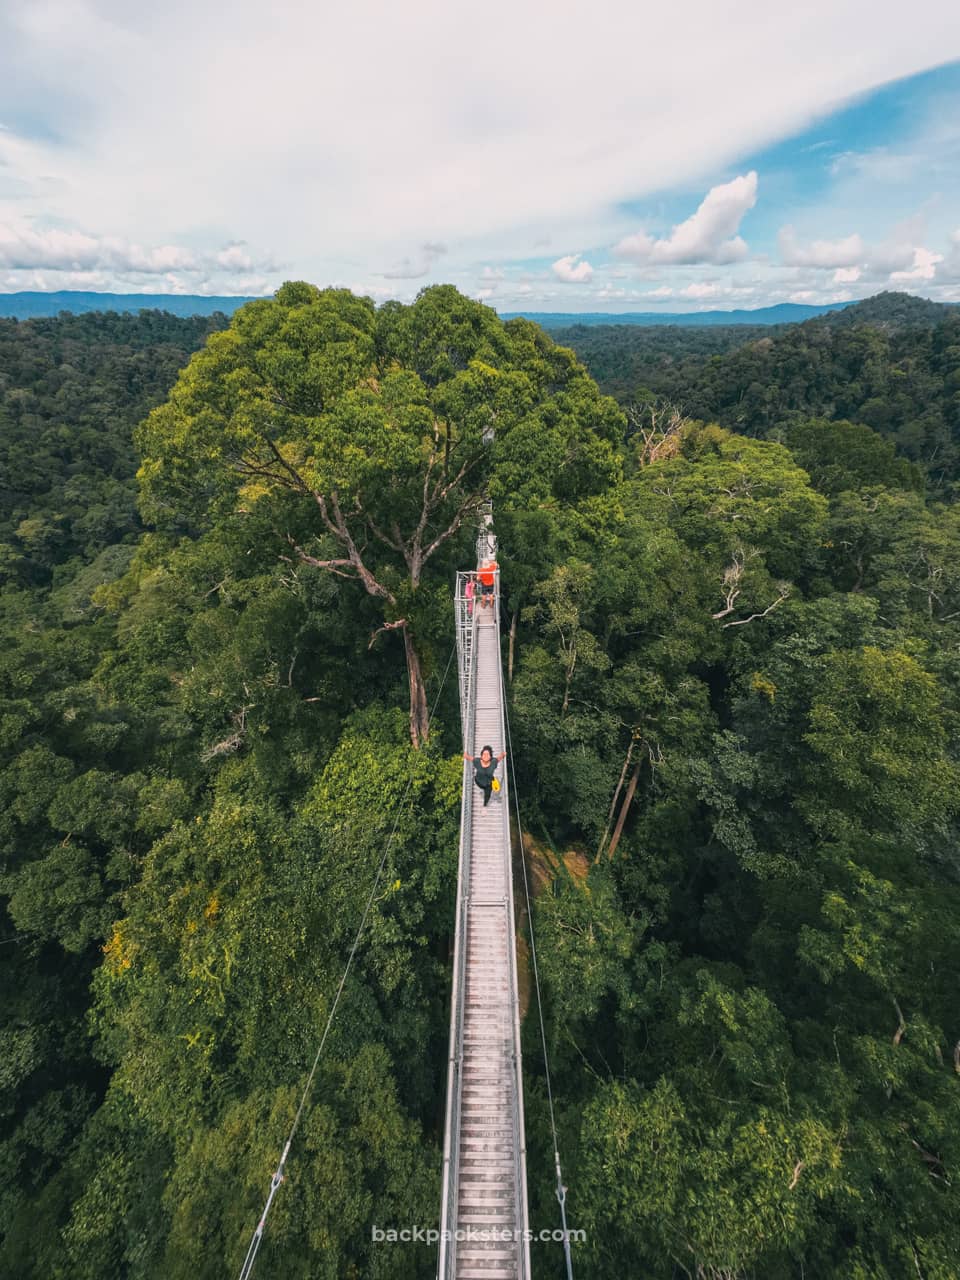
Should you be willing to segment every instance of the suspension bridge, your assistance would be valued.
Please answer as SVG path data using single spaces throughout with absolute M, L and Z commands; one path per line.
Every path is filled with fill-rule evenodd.
M 465 761 L 462 795 L 458 883 L 453 966 L 438 1277 L 443 1280 L 526 1280 L 530 1273 L 519 1010 L 507 770 L 488 806 L 481 803 L 469 761 Z M 495 754 L 506 747 L 499 623 L 499 575 L 495 575 L 493 600 L 487 608 L 471 592 L 475 575 L 459 573 L 455 601 L 461 712 L 465 752 L 479 756 L 483 744 L 491 744 Z M 478 567 L 496 554 L 495 539 L 485 530 L 478 541 Z
M 487 806 L 479 801 L 469 761 L 465 758 L 462 789 L 437 1280 L 529 1280 L 531 1274 L 521 1047 L 508 769 L 499 772 L 499 790 Z M 479 755 L 484 744 L 513 757 L 501 663 L 499 570 L 494 573 L 494 591 L 484 607 L 476 590 L 479 569 L 496 561 L 497 548 L 489 505 L 484 513 L 476 546 L 477 570 L 456 574 L 455 611 L 460 703 L 465 757 Z M 409 781 L 386 844 L 290 1130 L 240 1274 L 240 1280 L 251 1276 L 273 1202 L 284 1180 L 287 1160 L 383 873 L 410 785 Z M 530 920 L 531 966 L 541 1042 L 567 1278 L 573 1274 L 539 983 L 535 940 Z M 520 859 L 528 918 L 530 899 L 525 867 Z

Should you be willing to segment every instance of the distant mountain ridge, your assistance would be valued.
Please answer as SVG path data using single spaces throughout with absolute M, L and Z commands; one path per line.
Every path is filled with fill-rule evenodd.
M 0 318 L 25 319 L 56 316 L 62 312 L 77 314 L 101 311 L 137 314 L 142 310 L 160 310 L 179 317 L 208 316 L 219 312 L 230 315 L 242 305 L 255 299 L 248 296 L 211 296 L 156 294 L 122 294 L 70 291 L 53 292 L 24 292 L 0 294 Z
M 625 325 L 705 327 L 718 326 L 779 326 L 817 320 L 832 325 L 868 324 L 878 327 L 922 327 L 935 325 L 959 308 L 959 303 L 940 303 L 901 292 L 885 291 L 859 302 L 829 304 L 822 306 L 786 303 L 750 310 L 714 311 L 669 314 L 665 313 L 502 313 L 503 320 L 520 314 L 548 329 L 568 329 L 578 326 L 621 326 Z
M 930 327 L 938 324 L 960 308 L 959 303 L 939 303 L 903 292 L 884 291 L 869 298 L 850 304 L 822 318 L 823 322 L 833 327 L 848 327 L 858 323 L 880 328 Z
M 501 313 L 501 319 L 506 320 L 522 316 L 536 322 L 546 329 L 569 328 L 577 325 L 588 326 L 608 325 L 679 326 L 778 325 L 803 322 L 849 307 L 850 303 L 837 303 L 820 306 L 789 303 L 782 303 L 750 310 L 742 309 L 679 313 L 569 313 L 509 312 Z
M 62 312 L 77 314 L 99 311 L 137 313 L 142 310 L 160 310 L 181 317 L 222 313 L 228 315 L 253 298 L 246 296 L 217 296 L 154 294 L 122 294 L 67 291 L 0 294 L 0 317 L 23 319 L 55 316 Z M 684 325 L 695 326 L 744 324 L 763 325 L 797 323 L 842 309 L 850 304 L 839 303 L 820 306 L 785 303 L 753 310 L 712 311 L 692 313 L 567 313 L 503 312 L 500 318 L 505 320 L 521 316 L 533 320 L 549 330 L 577 325 Z
M 690 313 L 574 313 L 502 312 L 499 317 L 504 320 L 523 316 L 550 330 L 602 326 L 779 326 L 819 319 L 832 325 L 868 324 L 880 327 L 929 326 L 937 323 L 957 308 L 960 304 L 939 303 L 905 293 L 886 291 L 859 302 L 818 305 L 783 303 L 755 309 L 718 310 Z M 121 294 L 72 291 L 0 293 L 0 318 L 25 319 L 56 316 L 62 312 L 77 314 L 96 312 L 138 313 L 143 310 L 160 310 L 179 317 L 208 316 L 219 312 L 228 316 L 254 297 L 234 295 L 214 296 L 159 294 Z

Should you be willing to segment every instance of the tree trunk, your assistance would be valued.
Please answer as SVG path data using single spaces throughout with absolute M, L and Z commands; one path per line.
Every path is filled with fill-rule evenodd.
M 613 820 L 617 803 L 631 762 L 635 741 L 631 739 L 618 782 L 610 807 L 606 824 L 594 862 L 598 862 L 602 854 Z
M 423 679 L 420 659 L 408 626 L 403 626 L 403 634 L 410 690 L 410 733 L 413 746 L 417 750 L 427 741 L 429 730 L 429 715 L 425 685 Z
M 561 714 L 565 715 L 569 708 L 570 694 L 572 679 L 575 669 L 577 657 L 575 645 L 572 651 L 571 660 L 565 671 L 565 677 L 564 696 L 561 710 Z
M 622 832 L 626 817 L 638 783 L 641 766 L 639 762 L 635 768 L 630 780 L 624 800 L 608 850 L 608 859 L 612 860 L 617 848 Z
M 517 627 L 518 610 L 515 608 L 512 614 L 511 623 L 509 632 L 508 655 L 508 683 L 512 683 L 513 675 L 516 631 Z

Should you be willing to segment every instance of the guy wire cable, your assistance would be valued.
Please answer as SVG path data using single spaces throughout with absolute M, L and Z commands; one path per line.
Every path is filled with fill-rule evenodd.
M 373 884 L 330 1010 L 324 1030 L 301 1096 L 299 1105 L 277 1167 L 272 1177 L 268 1196 L 253 1236 L 238 1279 L 249 1280 L 263 1236 L 267 1218 L 275 1196 L 284 1178 L 284 1171 L 292 1143 L 300 1123 L 325 1044 L 370 911 L 376 895 L 390 849 L 394 839 L 403 807 L 413 781 L 414 769 L 411 768 L 404 791 L 398 803 L 393 826 L 383 851 L 374 879 Z M 427 723 L 428 731 L 437 708 L 449 671 L 456 645 L 453 645 Z

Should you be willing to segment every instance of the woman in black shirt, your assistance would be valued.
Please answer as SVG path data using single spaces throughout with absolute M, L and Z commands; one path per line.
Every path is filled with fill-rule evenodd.
M 494 757 L 491 746 L 483 746 L 479 757 L 474 757 L 464 752 L 464 759 L 474 764 L 476 785 L 484 791 L 484 808 L 489 802 L 493 783 L 498 763 L 504 759 L 505 751 Z

